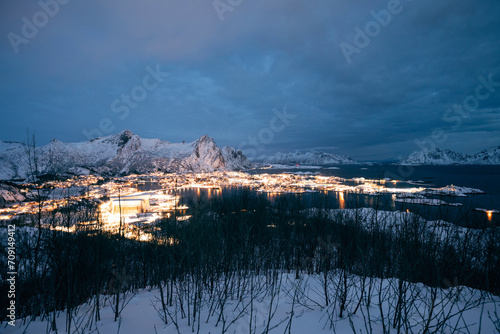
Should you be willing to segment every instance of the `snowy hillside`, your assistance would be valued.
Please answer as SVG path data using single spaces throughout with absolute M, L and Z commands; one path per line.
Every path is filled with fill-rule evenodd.
M 16 309 L 3 318 L 2 333 L 16 334 L 61 333 L 135 333 L 240 333 L 294 333 L 498 333 L 500 328 L 497 264 L 499 259 L 494 243 L 500 232 L 499 228 L 472 229 L 439 220 L 430 221 L 407 211 L 385 211 L 368 208 L 359 209 L 305 210 L 300 223 L 291 225 L 287 213 L 267 214 L 275 210 L 262 211 L 258 219 L 227 219 L 230 215 L 207 212 L 208 219 L 196 219 L 187 224 L 173 223 L 165 235 L 179 241 L 164 248 L 156 242 L 136 244 L 118 238 L 98 239 L 87 230 L 77 235 L 44 228 L 42 237 L 47 246 L 42 249 L 41 266 L 49 268 L 63 268 L 68 274 L 50 271 L 34 287 L 42 291 L 17 300 Z M 19 254 L 17 286 L 24 287 L 33 262 L 29 250 Z M 17 241 L 37 239 L 36 228 L 25 226 L 16 229 Z M 264 238 L 245 233 L 260 225 L 272 230 Z M 7 250 L 7 229 L 0 227 L 0 246 Z M 252 217 L 255 211 L 246 209 L 243 217 Z M 400 278 L 401 271 L 410 279 Z M 456 270 L 450 266 L 456 263 L 460 265 Z M 0 258 L 8 258 L 5 251 Z M 33 291 L 19 290 L 27 294 Z
M 500 146 L 498 147 L 493 147 L 475 154 L 469 155 L 455 152 L 445 149 L 438 149 L 414 152 L 407 158 L 401 161 L 400 164 L 407 165 L 448 165 L 455 164 L 466 165 L 470 164 L 485 165 L 495 165 L 500 164 Z
M 204 333 L 236 333 L 379 333 L 387 332 L 395 315 L 399 280 L 395 278 L 378 279 L 349 275 L 349 288 L 345 299 L 349 300 L 345 316 L 340 316 L 335 304 L 325 306 L 322 292 L 324 287 L 321 275 L 306 275 L 296 280 L 293 274 L 278 273 L 279 283 L 271 294 L 266 289 L 266 276 L 247 277 L 244 283 L 251 285 L 256 291 L 252 299 L 247 292 L 241 299 L 229 296 L 225 298 L 221 321 L 217 321 L 219 309 L 212 310 L 207 301 L 203 300 L 194 320 L 186 317 L 187 307 L 181 310 L 177 302 L 163 316 L 159 289 L 144 289 L 123 296 L 125 305 L 118 320 L 114 321 L 112 296 L 103 296 L 100 321 L 96 321 L 92 318 L 95 314 L 93 301 L 77 307 L 72 333 L 118 333 L 125 334 L 148 333 Z M 500 298 L 492 295 L 490 300 L 481 299 L 481 291 L 465 287 L 451 287 L 447 289 L 433 289 L 422 284 L 404 282 L 405 292 L 417 294 L 416 300 L 406 306 L 408 322 L 412 333 L 495 333 L 498 325 L 498 311 L 494 304 L 500 302 Z M 56 313 L 52 331 L 50 321 L 30 318 L 15 321 L 15 326 L 5 325 L 5 333 L 11 334 L 66 333 L 65 311 Z M 369 290 L 367 286 L 371 287 L 372 304 L 367 306 L 361 291 Z M 340 275 L 332 273 L 331 286 L 341 286 L 342 282 Z M 431 308 L 433 312 L 430 320 L 428 315 Z M 455 331 L 458 326 L 464 331 Z M 358 300 L 362 306 L 356 308 Z M 218 289 L 224 289 L 221 282 Z M 340 298 L 332 294 L 332 299 Z M 397 328 L 390 332 L 397 333 Z M 197 308 L 196 304 L 189 309 Z M 213 308 L 220 307 L 217 303 Z
M 55 174 L 66 173 L 81 174 L 96 173 L 106 175 L 111 175 L 157 171 L 181 172 L 192 171 L 236 170 L 250 167 L 250 163 L 243 154 L 229 147 L 219 148 L 213 139 L 205 135 L 190 143 L 172 143 L 156 139 L 144 139 L 127 130 L 120 133 L 91 140 L 87 142 L 75 143 L 64 143 L 54 139 L 47 145 L 37 148 L 36 153 L 38 160 L 38 171 L 42 174 Z M 26 179 L 28 162 L 25 145 L 20 143 L 0 142 L 0 179 Z
M 0 184 L 0 208 L 4 206 L 5 206 L 6 203 L 13 202 L 19 202 L 24 200 L 25 196 L 20 193 L 19 189 L 16 188 L 6 184 Z
M 310 151 L 304 152 L 294 151 L 296 152 L 283 153 L 279 152 L 273 155 L 269 156 L 264 155 L 257 158 L 257 161 L 264 163 L 271 164 L 278 164 L 293 165 L 298 164 L 315 165 L 338 164 L 356 164 L 358 163 L 349 157 L 322 152 L 316 151 Z

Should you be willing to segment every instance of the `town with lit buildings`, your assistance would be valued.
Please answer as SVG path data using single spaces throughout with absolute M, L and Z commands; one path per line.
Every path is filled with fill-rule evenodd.
M 449 186 L 429 189 L 422 186 L 416 187 L 407 182 L 386 179 L 378 180 L 361 178 L 345 179 L 334 176 L 324 176 L 311 173 L 274 173 L 216 172 L 206 173 L 168 174 L 154 173 L 111 178 L 106 179 L 95 175 L 81 176 L 66 180 L 45 182 L 43 185 L 23 184 L 21 191 L 27 200 L 0 209 L 0 221 L 8 221 L 12 219 L 23 219 L 29 224 L 32 215 L 36 215 L 41 212 L 45 214 L 60 208 L 86 200 L 97 204 L 99 211 L 99 219 L 103 229 L 113 232 L 123 232 L 125 236 L 136 237 L 140 229 L 160 219 L 175 216 L 178 221 L 188 220 L 187 207 L 178 203 L 184 189 L 208 189 L 216 194 L 224 187 L 239 187 L 270 194 L 297 193 L 327 191 L 339 193 L 339 198 L 343 199 L 345 193 L 356 193 L 369 195 L 392 194 L 393 200 L 414 203 L 421 201 L 421 204 L 446 203 L 426 202 L 422 194 L 429 192 L 451 196 L 465 196 L 464 193 L 477 193 L 481 190 Z M 77 226 L 67 227 L 68 231 L 74 231 Z M 398 183 L 405 183 L 399 188 Z M 140 235 L 140 239 L 148 238 Z

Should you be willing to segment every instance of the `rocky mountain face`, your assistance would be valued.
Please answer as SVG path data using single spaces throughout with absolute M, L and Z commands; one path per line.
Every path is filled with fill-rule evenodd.
M 413 153 L 407 158 L 401 161 L 400 164 L 409 165 L 449 165 L 453 164 L 464 165 L 500 165 L 500 146 L 498 147 L 492 147 L 475 154 L 471 155 L 454 152 L 446 149 L 438 149 L 423 151 L 418 151 Z
M 261 156 L 258 158 L 256 160 L 262 163 L 271 164 L 276 164 L 293 165 L 297 164 L 312 165 L 343 164 L 356 164 L 358 163 L 349 157 L 322 152 L 316 151 L 298 152 L 297 150 L 296 152 L 284 153 L 279 152 L 273 155 L 269 156 Z
M 144 139 L 126 130 L 118 134 L 93 139 L 87 142 L 75 143 L 65 143 L 55 140 L 44 146 L 36 148 L 35 155 L 37 159 L 38 173 L 43 174 L 75 174 L 79 175 L 93 173 L 104 175 L 120 175 L 134 173 L 143 173 L 155 171 L 174 172 L 201 172 L 219 170 L 238 170 L 248 168 L 252 165 L 241 152 L 229 147 L 219 148 L 213 139 L 205 135 L 190 143 L 172 143 L 156 139 Z M 26 144 L 0 141 L 0 179 L 8 180 L 17 179 L 25 179 L 30 173 Z

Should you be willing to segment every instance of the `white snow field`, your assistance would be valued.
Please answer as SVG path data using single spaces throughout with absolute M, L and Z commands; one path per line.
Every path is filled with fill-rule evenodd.
M 118 320 L 114 321 L 114 300 L 112 296 L 101 296 L 101 321 L 94 321 L 94 299 L 73 311 L 72 333 L 120 333 L 125 334 L 148 333 L 358 333 L 471 333 L 496 333 L 500 327 L 500 298 L 449 282 L 449 289 L 427 287 L 421 284 L 401 282 L 397 279 L 378 279 L 347 274 L 347 285 L 344 290 L 344 277 L 341 271 L 333 271 L 328 276 L 328 306 L 324 295 L 324 276 L 304 275 L 295 280 L 295 273 L 270 273 L 267 277 L 260 275 L 240 278 L 244 287 L 239 299 L 236 289 L 229 289 L 224 298 L 211 305 L 204 297 L 197 306 L 190 305 L 191 311 L 187 310 L 187 301 L 183 299 L 183 311 L 181 311 L 177 292 L 172 306 L 167 306 L 167 311 L 163 314 L 159 289 L 143 290 L 122 295 L 121 314 Z M 52 333 L 50 319 L 28 319 L 17 320 L 14 327 L 3 323 L 1 327 L 3 333 Z M 66 313 L 62 311 L 55 315 L 57 333 L 66 333 Z M 394 321 L 398 306 L 398 291 L 407 291 L 402 297 L 400 322 Z M 346 309 L 340 315 L 340 306 L 344 300 Z M 221 281 L 217 289 L 224 289 L 224 281 Z M 181 285 L 177 285 L 174 291 L 180 291 Z M 194 319 L 192 311 L 199 310 Z M 168 325 L 161 319 L 167 317 Z

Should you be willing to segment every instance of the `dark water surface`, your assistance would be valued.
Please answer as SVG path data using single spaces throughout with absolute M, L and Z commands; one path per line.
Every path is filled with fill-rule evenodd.
M 396 187 L 419 187 L 410 181 L 423 181 L 426 187 L 442 187 L 448 185 L 476 188 L 482 190 L 486 194 L 477 194 L 466 197 L 436 196 L 432 197 L 448 202 L 463 204 L 457 207 L 445 205 L 439 206 L 433 206 L 395 202 L 393 195 L 363 195 L 351 193 L 341 193 L 332 191 L 297 194 L 273 194 L 259 193 L 259 196 L 264 196 L 271 202 L 275 202 L 278 198 L 300 199 L 300 203 L 305 207 L 327 208 L 331 209 L 344 208 L 375 207 L 382 210 L 398 211 L 410 211 L 418 214 L 429 220 L 442 219 L 460 225 L 472 227 L 500 226 L 500 214 L 492 214 L 490 219 L 485 212 L 475 211 L 476 207 L 491 210 L 500 210 L 500 166 L 427 166 L 365 165 L 341 165 L 339 166 L 325 166 L 321 168 L 300 168 L 254 170 L 250 173 L 311 173 L 328 176 L 336 176 L 347 179 L 362 177 L 369 179 L 380 179 L 389 178 L 406 182 L 398 182 Z M 185 189 L 179 192 L 181 202 L 189 205 L 190 201 L 203 197 L 210 198 L 221 196 L 227 198 L 236 195 L 244 189 L 234 187 L 226 187 L 218 191 L 207 189 Z M 390 183 L 386 183 L 387 187 L 394 186 Z
M 370 166 L 362 165 L 342 165 L 336 167 L 340 169 L 330 169 L 331 167 L 316 169 L 305 169 L 297 168 L 282 170 L 262 170 L 258 172 L 274 173 L 289 172 L 305 172 L 318 173 L 322 175 L 336 176 L 348 179 L 358 177 L 363 177 L 369 179 L 381 179 L 388 178 L 407 181 L 423 181 L 427 184 L 433 187 L 442 187 L 448 185 L 476 188 L 487 193 L 483 195 L 470 195 L 471 202 L 476 204 L 483 208 L 500 210 L 500 166 L 407 166 L 385 165 L 374 165 Z M 404 186 L 416 186 L 414 185 L 403 185 Z M 402 184 L 398 184 L 399 188 Z

